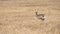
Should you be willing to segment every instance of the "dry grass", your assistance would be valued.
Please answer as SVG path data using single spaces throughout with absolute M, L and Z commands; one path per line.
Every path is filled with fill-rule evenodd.
M 0 34 L 60 34 L 60 0 L 0 0 Z M 41 20 L 36 17 L 35 13 L 37 10 L 39 14 L 40 13 L 45 14 L 46 18 L 44 21 Z

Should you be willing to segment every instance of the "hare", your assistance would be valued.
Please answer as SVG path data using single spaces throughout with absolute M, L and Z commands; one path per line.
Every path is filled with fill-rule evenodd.
M 38 19 L 45 20 L 45 15 L 43 14 L 39 14 L 36 12 L 35 11 L 36 15 L 36 16 Z

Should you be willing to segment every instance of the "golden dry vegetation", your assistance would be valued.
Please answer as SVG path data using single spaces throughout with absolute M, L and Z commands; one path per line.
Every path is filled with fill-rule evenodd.
M 60 0 L 0 0 L 0 34 L 60 34 Z M 39 14 L 42 13 L 40 14 L 45 14 L 45 18 L 46 17 L 44 21 L 41 20 L 37 18 L 35 12 L 38 12 Z

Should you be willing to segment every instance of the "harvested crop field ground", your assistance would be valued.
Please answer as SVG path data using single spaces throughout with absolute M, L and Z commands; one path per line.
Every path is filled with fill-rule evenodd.
M 60 34 L 60 0 L 0 0 L 0 34 Z M 37 17 L 35 12 L 38 12 L 38 14 L 44 14 L 45 18 L 46 16 L 45 20 L 38 19 L 38 17 Z

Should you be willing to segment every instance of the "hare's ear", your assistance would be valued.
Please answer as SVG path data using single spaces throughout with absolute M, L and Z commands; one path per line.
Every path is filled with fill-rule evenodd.
M 37 13 L 39 12 L 35 12 L 36 14 L 36 16 L 40 16 L 41 15 Z
M 38 9 L 34 9 L 35 12 L 38 12 Z
M 38 15 L 37 12 L 36 13 L 35 11 L 36 15 Z
M 38 16 L 38 10 L 36 8 L 35 11 L 36 16 Z

